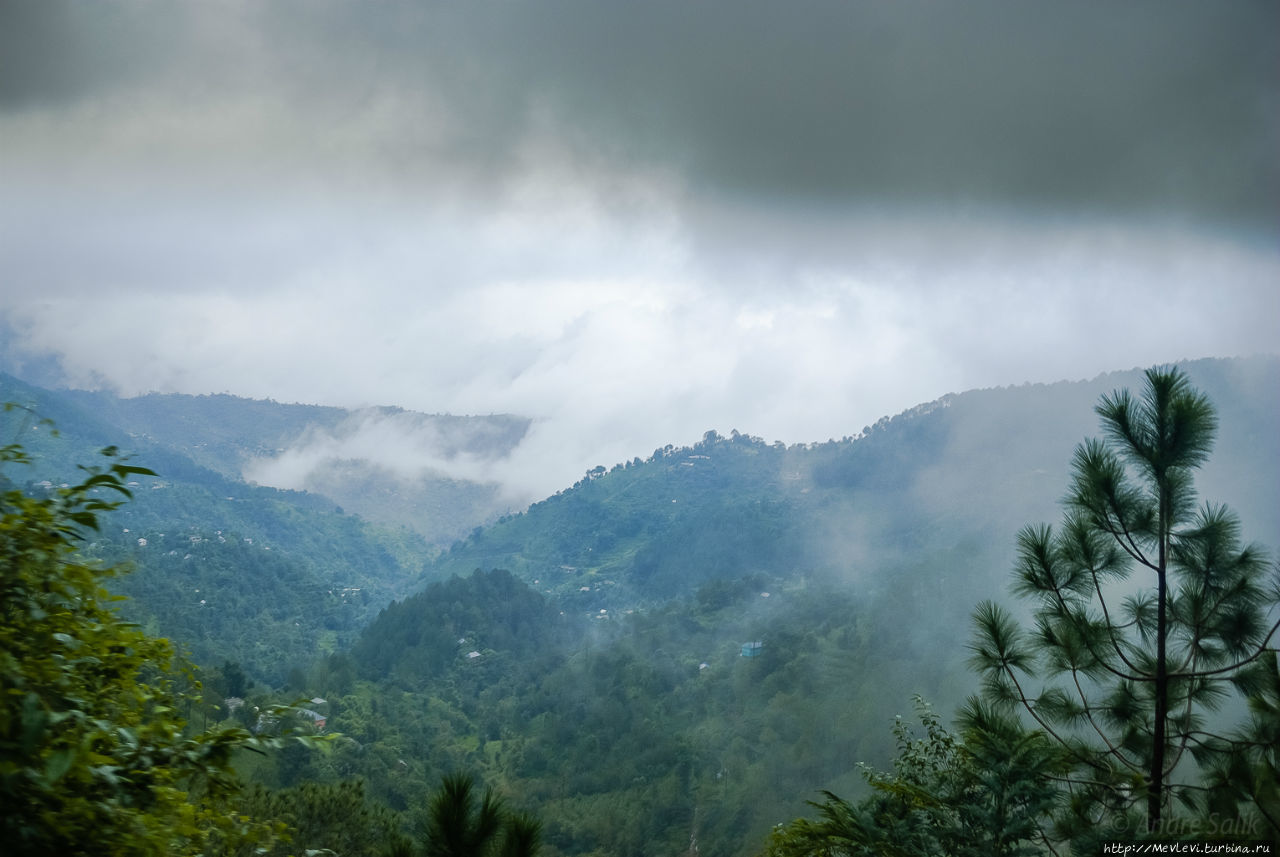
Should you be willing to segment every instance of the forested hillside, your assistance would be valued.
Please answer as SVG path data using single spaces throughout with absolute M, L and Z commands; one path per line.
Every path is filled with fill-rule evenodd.
M 117 585 L 134 599 L 121 608 L 183 644 L 211 668 L 204 717 L 227 717 L 220 695 L 247 697 L 234 716 L 251 726 L 248 711 L 299 696 L 318 700 L 328 730 L 342 735 L 324 755 L 297 750 L 241 762 L 249 776 L 273 788 L 362 778 L 370 798 L 419 821 L 424 796 L 447 770 L 468 769 L 541 816 L 549 855 L 677 853 L 695 846 L 704 855 L 754 854 L 772 827 L 803 813 L 820 788 L 858 794 L 858 762 L 886 766 L 895 750 L 891 725 L 919 693 L 947 713 L 977 686 L 965 663 L 974 604 L 1005 597 L 1020 527 L 1057 518 L 1072 451 L 1098 425 L 1092 409 L 1101 394 L 1140 384 L 1141 373 L 1124 371 L 1093 380 L 954 394 L 829 442 L 788 445 L 733 432 L 587 472 L 580 482 L 437 551 L 406 529 L 391 530 L 338 511 L 326 496 L 248 486 L 136 431 L 132 436 L 91 407 L 92 397 L 49 393 L 9 383 L 5 397 L 30 402 L 64 430 L 56 440 L 24 410 L 6 414 L 6 428 L 39 455 L 26 485 L 48 492 L 91 447 L 119 443 L 160 475 L 137 479 L 135 498 L 85 550 L 110 562 L 130 560 L 139 568 Z M 1187 373 L 1219 409 L 1218 444 L 1199 481 L 1204 500 L 1228 503 L 1241 514 L 1247 538 L 1280 545 L 1280 490 L 1265 465 L 1280 458 L 1280 360 L 1262 359 L 1189 363 Z M 232 455 L 237 445 L 207 440 L 201 456 Z
M 633 607 L 690 594 L 707 581 L 757 574 L 788 580 L 808 576 L 877 591 L 903 583 L 887 570 L 907 567 L 942 603 L 970 604 L 974 595 L 1000 587 L 1012 556 L 1012 535 L 1024 522 L 1053 518 L 1074 445 L 1097 430 L 1092 407 L 1102 393 L 1139 382 L 1140 371 L 1109 374 L 1089 381 L 978 391 L 951 395 L 864 428 L 856 437 L 790 446 L 734 432 L 728 438 L 711 431 L 694 446 L 658 448 L 647 458 L 591 469 L 578 484 L 461 540 L 426 569 L 435 578 L 479 568 L 505 568 L 583 612 Z M 1187 367 L 1192 380 L 1220 404 L 1222 428 L 1216 454 L 1201 477 L 1207 498 L 1230 502 L 1265 542 L 1276 534 L 1275 505 L 1280 496 L 1274 480 L 1260 479 L 1254 464 L 1280 451 L 1273 391 L 1280 372 L 1275 358 L 1248 361 L 1199 361 Z
M 409 530 L 383 528 L 336 510 L 332 501 L 317 495 L 252 486 L 194 462 L 178 450 L 115 427 L 83 397 L 40 390 L 4 376 L 3 399 L 23 405 L 2 415 L 4 435 L 29 449 L 31 464 L 11 467 L 2 475 L 36 496 L 49 496 L 83 476 L 79 466 L 95 464 L 101 447 L 113 446 L 160 475 L 132 479 L 133 501 L 117 511 L 82 549 L 87 556 L 109 564 L 127 563 L 136 570 L 114 581 L 115 590 L 130 597 L 120 609 L 153 632 L 173 637 L 201 663 L 239 662 L 254 680 L 282 686 L 290 669 L 304 666 L 314 655 L 346 644 L 388 600 L 403 592 L 431 549 Z
M 893 749 L 890 725 L 918 692 L 948 712 L 976 687 L 965 665 L 973 606 L 1006 593 L 1017 531 L 1027 523 L 1054 518 L 1074 445 L 1097 430 L 1092 408 L 1101 394 L 1142 381 L 1137 371 L 1080 382 L 953 395 L 864 429 L 856 438 L 789 447 L 734 432 L 589 473 L 576 485 L 461 541 L 427 568 L 429 577 L 455 575 L 486 592 L 480 569 L 508 569 L 565 613 L 526 639 L 491 645 L 486 638 L 507 621 L 478 615 L 461 622 L 440 612 L 460 598 L 433 587 L 383 612 L 353 650 L 353 673 L 370 682 L 347 692 L 412 700 L 410 710 L 447 700 L 455 713 L 448 735 L 419 741 L 442 755 L 429 767 L 476 767 L 527 802 L 549 807 L 551 842 L 566 853 L 643 853 L 648 842 L 676 851 L 696 838 L 702 854 L 748 854 L 772 824 L 801 813 L 819 787 L 857 792 L 856 762 L 885 765 Z M 1280 422 L 1272 401 L 1280 377 L 1277 361 L 1199 361 L 1187 371 L 1221 409 L 1221 438 L 1202 478 L 1207 500 L 1228 502 L 1241 511 L 1250 538 L 1277 544 L 1277 486 L 1254 466 L 1280 455 Z M 563 644 L 564 622 L 579 629 L 576 646 Z M 743 657 L 741 646 L 761 641 L 756 657 Z
M 733 433 L 586 474 L 578 484 L 453 546 L 425 571 L 438 579 L 458 575 L 384 611 L 352 651 L 352 660 L 319 667 L 312 686 L 336 704 L 335 728 L 349 722 L 384 746 L 410 750 L 400 776 L 383 776 L 355 755 L 335 763 L 368 777 L 393 806 L 409 799 L 435 769 L 463 766 L 479 770 L 523 801 L 547 808 L 549 841 L 561 853 L 662 853 L 697 843 L 704 854 L 748 854 L 772 825 L 800 813 L 819 787 L 858 794 L 857 762 L 885 765 L 894 747 L 890 726 L 918 692 L 948 712 L 977 685 L 965 665 L 973 606 L 1006 591 L 1018 528 L 1054 517 L 1074 445 L 1097 430 L 1092 408 L 1101 394 L 1142 381 L 1136 371 L 1077 383 L 958 394 L 881 422 L 841 441 L 788 447 Z M 1188 368 L 1221 409 L 1221 438 L 1202 480 L 1208 500 L 1229 502 L 1242 512 L 1250 538 L 1276 544 L 1276 482 L 1259 477 L 1255 462 L 1275 460 L 1280 430 L 1270 394 L 1279 379 L 1276 361 L 1205 361 Z M 518 575 L 560 612 L 531 607 L 519 622 L 504 613 L 491 593 L 513 586 L 506 572 Z M 436 710 L 421 722 L 410 712 Z M 742 645 L 763 644 L 747 658 Z M 361 710 L 348 721 L 344 704 Z
M 869 601 L 856 592 L 827 585 L 775 586 L 759 577 L 705 584 L 692 597 L 651 609 L 595 618 L 565 613 L 500 570 L 451 579 L 383 612 L 349 654 L 326 659 L 309 673 L 307 689 L 327 699 L 334 726 L 348 736 L 329 757 L 310 759 L 306 768 L 281 775 L 280 786 L 297 782 L 292 777 L 364 776 L 380 799 L 407 810 L 439 771 L 463 768 L 477 771 L 525 805 L 540 807 L 554 854 L 669 853 L 683 849 L 695 835 L 702 854 L 749 854 L 772 825 L 800 812 L 817 787 L 854 787 L 858 760 L 885 761 L 892 717 L 923 686 L 954 695 L 963 688 L 914 623 L 900 621 L 910 612 L 907 599 Z
M 194 465 L 236 482 L 241 480 L 321 495 L 347 511 L 392 527 L 407 526 L 430 542 L 443 545 L 509 509 L 497 485 L 448 474 L 445 469 L 456 459 L 486 462 L 499 461 L 519 443 L 530 425 L 527 419 L 508 415 L 468 416 L 417 413 L 393 407 L 347 409 L 247 399 L 224 394 L 200 396 L 169 394 L 122 398 L 104 391 L 42 390 L 0 373 L 0 391 L 7 401 L 39 405 L 39 414 L 52 420 L 65 436 L 78 439 L 77 447 L 114 444 L 162 464 L 169 478 L 179 478 Z M 404 462 L 372 461 L 365 457 L 375 450 L 385 458 L 387 447 L 405 454 Z M 48 453 L 69 459 L 69 447 L 65 444 Z
M 518 444 L 528 428 L 529 420 L 504 414 L 479 417 L 416 413 L 393 407 L 354 410 L 246 399 L 227 395 L 197 396 L 155 394 L 124 399 L 108 394 L 67 391 L 71 400 L 134 437 L 170 449 L 226 476 L 323 495 L 351 512 L 387 525 L 410 527 L 432 543 L 447 543 L 508 508 L 496 485 L 457 477 L 416 461 L 423 456 L 444 466 L 459 456 L 481 461 L 499 460 Z M 363 457 L 382 444 L 402 451 L 409 460 L 390 465 Z

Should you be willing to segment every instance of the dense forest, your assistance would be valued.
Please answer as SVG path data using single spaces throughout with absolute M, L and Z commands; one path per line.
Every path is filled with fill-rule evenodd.
M 456 483 L 422 482 L 419 509 L 454 504 L 456 541 L 442 548 L 403 521 L 319 490 L 279 490 L 244 483 L 245 456 L 274 454 L 303 438 L 341 432 L 348 413 L 218 397 L 114 397 L 38 389 L 4 376 L 6 458 L 7 521 L 30 521 L 38 508 L 72 517 L 64 552 L 87 569 L 133 569 L 103 582 L 124 600 L 112 609 L 148 639 L 167 637 L 199 667 L 199 679 L 169 679 L 190 739 L 214 728 L 242 787 L 202 792 L 191 765 L 182 794 L 204 813 L 224 805 L 264 824 L 219 837 L 187 830 L 182 849 L 209 854 L 259 843 L 279 854 L 326 847 L 340 854 L 406 853 L 435 840 L 447 800 L 481 802 L 445 774 L 463 771 L 504 799 L 492 822 L 514 840 L 532 811 L 542 855 L 881 853 L 889 841 L 903 853 L 1035 853 L 1047 845 L 1095 854 L 1081 819 L 1106 820 L 1119 840 L 1185 836 L 1275 840 L 1277 712 L 1275 556 L 1248 544 L 1279 545 L 1277 482 L 1258 467 L 1280 457 L 1280 418 L 1274 406 L 1280 360 L 1261 359 L 1188 363 L 1178 389 L 1158 396 L 1151 373 L 1117 373 L 1089 381 L 956 394 L 879 422 L 840 440 L 789 446 L 733 431 L 586 472 L 580 481 L 522 511 L 497 517 L 487 502 L 458 508 Z M 1116 517 L 1131 521 L 1130 562 L 1145 562 L 1150 541 L 1185 579 L 1198 567 L 1203 590 L 1177 589 L 1168 613 L 1124 580 L 1118 555 L 1085 562 L 1061 534 Z M 1077 450 L 1087 436 L 1124 448 L 1120 419 L 1137 443 L 1164 403 L 1198 440 L 1162 470 L 1099 444 L 1096 462 Z M 1158 697 L 1173 734 L 1197 735 L 1164 796 L 1149 806 L 1142 744 Z M 1193 627 L 1181 667 L 1149 698 L 1141 643 L 1169 622 Z M 1085 703 L 1036 688 L 1012 692 L 1009 682 L 1034 660 L 1025 640 L 1061 644 L 1055 676 L 1075 677 Z M 448 424 L 453 448 L 499 454 L 518 442 L 528 423 L 506 417 Z M 1108 781 L 1083 739 L 1045 740 L 1089 724 L 1097 711 L 1137 762 Z M 1078 568 L 1088 568 L 1123 598 L 1135 641 L 1112 644 Z M 23 745 L 24 714 L 6 710 L 5 753 Z M 1152 519 L 1140 489 L 1146 475 L 1171 498 Z M 10 546 L 8 574 L 51 568 Z M 103 445 L 133 456 L 107 459 L 77 494 Z M 1133 413 L 1104 409 L 1132 390 Z M 1061 519 L 1063 524 L 1038 543 L 1033 527 Z M 1099 653 L 1099 639 L 1119 652 L 1118 666 Z M 94 506 L 103 490 L 125 503 Z M 1093 788 L 1054 786 L 1075 777 Z M 1104 551 L 1096 532 L 1080 543 Z M 1039 577 L 1027 562 L 1046 556 Z

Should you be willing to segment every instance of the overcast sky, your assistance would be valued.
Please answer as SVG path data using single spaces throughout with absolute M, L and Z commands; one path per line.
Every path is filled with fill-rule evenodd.
M 502 478 L 538 495 L 569 484 L 585 470 L 732 429 L 790 443 L 854 434 L 880 417 L 960 389 L 1080 377 L 1185 358 L 1275 352 L 1280 322 L 1280 5 L 1273 2 L 983 2 L 821 2 L 526 0 L 448 2 L 0 0 L 0 360 L 37 380 L 138 392 L 218 393 L 347 406 L 391 404 L 432 413 L 518 412 L 538 422 Z

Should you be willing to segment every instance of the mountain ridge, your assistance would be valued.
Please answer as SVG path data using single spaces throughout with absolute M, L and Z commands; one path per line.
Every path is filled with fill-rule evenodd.
M 840 440 L 788 445 L 734 432 L 586 471 L 582 480 L 439 549 L 416 536 L 344 513 L 323 495 L 251 486 L 149 442 L 126 447 L 163 474 L 141 484 L 86 551 L 110 564 L 133 562 L 138 570 L 119 581 L 131 616 L 189 648 L 211 670 L 209 716 L 217 720 L 226 676 L 243 666 L 253 686 L 240 712 L 298 696 L 325 700 L 328 728 L 343 734 L 329 755 L 250 761 L 252 776 L 277 786 L 363 777 L 376 800 L 408 812 L 445 770 L 467 768 L 546 817 L 548 854 L 679 852 L 697 827 L 701 854 L 752 854 L 772 823 L 803 813 L 817 788 L 856 794 L 859 762 L 887 765 L 893 753 L 890 725 L 915 693 L 947 712 L 975 688 L 964 645 L 974 604 L 1006 593 L 1017 529 L 1058 518 L 1073 448 L 1097 430 L 1097 396 L 1142 384 L 1137 369 L 1089 380 L 953 393 L 882 420 Z M 1280 488 L 1263 465 L 1280 458 L 1280 359 L 1194 361 L 1184 365 L 1191 381 L 1212 399 L 1222 421 L 1217 448 L 1198 478 L 1204 501 L 1226 501 L 1242 514 L 1245 536 L 1276 547 Z M 47 413 L 71 421 L 58 443 L 42 427 L 26 435 L 70 474 L 98 431 L 137 442 L 70 399 L 51 397 Z M 11 412 L 4 426 L 33 428 L 27 413 Z
M 697 534 L 716 527 L 734 527 L 747 541 L 760 529 L 752 522 L 759 509 L 746 500 L 773 503 L 773 511 L 798 526 L 801 518 L 821 522 L 827 529 L 850 528 L 873 534 L 880 543 L 915 539 L 917 548 L 946 549 L 952 544 L 927 532 L 949 522 L 955 530 L 975 527 L 981 532 L 1015 532 L 1028 515 L 1047 521 L 1057 516 L 1057 501 L 1075 444 L 1097 431 L 1092 409 L 1101 394 L 1140 383 L 1140 369 L 1103 374 L 1087 381 L 986 389 L 948 395 L 883 419 L 840 441 L 786 445 L 736 433 L 726 438 L 711 430 L 693 446 L 657 448 L 650 457 L 589 470 L 580 481 L 456 543 L 428 566 L 427 575 L 440 578 L 478 568 L 504 568 L 560 597 L 611 585 L 603 581 L 631 572 L 684 581 L 677 595 L 719 574 L 699 566 Z M 1269 432 L 1276 422 L 1264 403 L 1252 407 L 1240 387 L 1259 391 L 1280 378 L 1280 359 L 1252 361 L 1194 361 L 1185 365 L 1192 379 L 1225 408 L 1220 446 L 1254 447 L 1261 456 L 1280 453 Z M 1244 485 L 1236 502 L 1246 522 L 1258 529 L 1271 523 L 1266 513 L 1280 497 L 1253 478 L 1247 466 L 1224 464 L 1222 450 L 1205 471 L 1207 486 Z M 678 529 L 693 560 L 637 555 L 636 543 L 659 527 Z M 793 541 L 787 549 L 796 551 L 795 567 L 834 573 L 842 558 Z M 950 502 L 967 491 L 980 497 L 993 511 L 982 520 Z M 748 574 L 769 549 L 756 549 L 739 558 Z M 650 586 L 633 594 L 639 601 L 664 595 Z M 602 597 L 594 609 L 636 605 Z M 1002 454 L 981 453 L 985 444 L 996 444 Z
M 462 457 L 493 462 L 507 455 L 528 431 L 530 419 L 507 414 L 472 416 L 420 413 L 393 406 L 352 409 L 244 398 L 225 394 L 198 395 L 153 393 L 125 399 L 104 391 L 45 390 L 0 372 L 0 393 L 6 400 L 39 403 L 38 410 L 65 434 L 81 439 L 79 455 L 109 444 L 155 459 L 175 454 L 226 478 L 320 495 L 346 510 L 395 527 L 407 525 L 431 542 L 442 545 L 509 509 L 497 484 L 449 474 L 450 463 Z M 403 472 L 360 454 L 386 454 L 391 449 L 419 462 Z M 377 433 L 371 442 L 360 437 L 365 432 Z

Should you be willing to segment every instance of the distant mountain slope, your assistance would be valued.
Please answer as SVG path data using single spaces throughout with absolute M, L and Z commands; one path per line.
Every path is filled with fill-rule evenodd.
M 277 455 L 311 428 L 335 428 L 349 413 L 339 408 L 246 399 L 224 394 L 197 396 L 170 394 L 152 394 L 131 398 L 121 398 L 107 392 L 68 390 L 60 393 L 65 399 L 134 437 L 180 452 L 198 464 L 233 478 L 240 478 L 245 465 L 255 458 Z
M 1141 372 L 1135 369 L 1080 382 L 975 391 L 947 396 L 866 428 L 858 436 L 820 444 L 772 445 L 739 433 L 727 438 L 711 432 L 691 447 L 658 449 L 647 459 L 592 470 L 576 485 L 468 537 L 427 567 L 432 579 L 467 573 L 476 568 L 504 568 L 584 611 L 632 607 L 690 594 L 706 581 L 759 574 L 785 579 L 807 575 L 848 580 L 875 590 L 894 585 L 891 568 L 938 566 L 938 597 L 966 609 L 978 597 L 1003 590 L 1016 531 L 1026 523 L 1056 520 L 1074 446 L 1098 430 L 1093 408 L 1101 394 L 1141 384 Z M 1185 365 L 1190 377 L 1218 406 L 1222 426 L 1216 450 L 1200 481 L 1206 499 L 1227 502 L 1240 511 L 1251 536 L 1276 544 L 1279 489 L 1258 467 L 1280 461 L 1280 411 L 1276 406 L 1280 359 L 1202 360 Z
M 1016 531 L 1028 522 L 1058 521 L 1073 447 L 1096 430 L 1098 397 L 1121 387 L 1141 388 L 1141 371 L 1120 372 L 1085 381 L 949 394 L 837 441 L 791 445 L 709 433 L 691 447 L 666 446 L 645 459 L 592 469 L 575 485 L 473 533 L 441 553 L 407 530 L 390 530 L 339 511 L 330 496 L 252 487 L 191 457 L 282 449 L 271 466 L 301 468 L 370 439 L 392 440 L 433 418 L 387 409 L 353 416 L 211 396 L 190 411 L 183 398 L 99 407 L 93 396 L 61 395 L 0 378 L 0 397 L 33 405 L 59 422 L 61 439 L 20 411 L 4 415 L 4 440 L 20 440 L 39 456 L 32 471 L 0 474 L 47 491 L 92 457 L 92 449 L 115 442 L 161 473 L 157 480 L 137 480 L 137 501 L 110 517 L 110 527 L 85 549 L 112 562 L 129 558 L 140 566 L 120 587 L 138 619 L 190 646 L 199 660 L 243 663 L 254 678 L 327 700 L 330 728 L 348 737 L 330 753 L 295 758 L 276 773 L 284 778 L 365 776 L 371 792 L 400 810 L 414 805 L 444 769 L 476 769 L 522 805 L 538 806 L 555 854 L 664 853 L 684 850 L 695 833 L 706 856 L 752 853 L 772 824 L 804 812 L 817 788 L 856 789 L 858 760 L 885 765 L 892 750 L 892 717 L 920 692 L 947 713 L 976 683 L 964 664 L 974 603 L 1007 592 Z M 1206 360 L 1185 365 L 1192 381 L 1213 399 L 1222 425 L 1211 461 L 1197 477 L 1204 499 L 1229 503 L 1241 513 L 1246 537 L 1280 550 L 1280 359 Z M 498 454 L 524 430 L 515 418 L 457 424 L 463 433 L 453 446 L 431 435 L 432 455 Z M 397 485 L 341 454 L 327 474 L 338 481 L 364 476 L 396 506 Z M 184 432 L 182 415 L 227 405 L 239 416 Z M 471 424 L 494 434 L 464 447 Z
M 657 449 L 649 459 L 591 471 L 577 484 L 460 542 L 425 569 L 437 581 L 380 613 L 350 652 L 316 667 L 307 687 L 333 704 L 332 726 L 356 740 L 335 753 L 334 769 L 363 774 L 383 801 L 406 807 L 438 770 L 467 766 L 541 811 L 549 845 L 562 854 L 683 852 L 695 835 L 701 855 L 755 854 L 774 822 L 810 812 L 803 802 L 824 788 L 851 795 L 862 785 L 855 763 L 887 766 L 893 751 L 892 724 L 919 692 L 945 717 L 978 685 L 966 662 L 971 610 L 982 599 L 1006 600 L 1016 531 L 1025 524 L 1058 520 L 1073 447 L 1098 429 L 1093 409 L 1100 395 L 1122 387 L 1141 389 L 1141 373 L 1133 370 L 1080 382 L 978 391 L 949 396 L 865 428 L 857 438 L 791 447 L 710 433 L 691 447 Z M 1242 513 L 1246 537 L 1280 549 L 1275 462 L 1280 459 L 1280 360 L 1198 361 L 1186 367 L 1194 383 L 1212 398 L 1222 421 L 1216 452 L 1198 480 L 1206 500 L 1228 502 Z
M 355 410 L 216 395 L 153 394 L 125 399 L 102 391 L 46 391 L 0 374 L 0 393 L 6 401 L 40 401 L 40 414 L 50 418 L 68 435 L 94 439 L 97 447 L 112 443 L 127 449 L 176 453 L 180 458 L 233 479 L 324 495 L 347 511 L 392 526 L 409 526 L 433 544 L 446 544 L 509 509 L 496 484 L 450 474 L 455 464 L 499 461 L 519 443 L 530 426 L 527 419 L 508 415 L 466 416 L 420 414 L 391 407 Z
M 138 477 L 131 485 L 135 498 L 104 520 L 108 523 L 85 547 L 86 553 L 112 564 L 131 564 L 137 569 L 114 583 L 117 592 L 135 597 L 121 607 L 128 615 L 189 648 L 197 661 L 238 660 L 257 679 L 281 685 L 289 668 L 307 663 L 317 652 L 345 646 L 381 607 L 401 593 L 431 550 L 409 531 L 392 532 L 335 510 L 333 501 L 319 496 L 248 485 L 195 463 L 176 448 L 120 429 L 82 397 L 45 391 L 0 375 L 0 399 L 28 407 L 0 414 L 0 437 L 23 445 L 35 459 L 30 467 L 9 466 L 0 477 L 22 485 L 30 492 L 47 492 L 84 477 L 80 467 L 103 464 L 96 450 L 111 444 L 134 455 L 134 461 L 159 473 L 158 478 Z
M 270 455 L 248 459 L 242 473 L 250 481 L 305 490 L 333 498 L 348 510 L 389 525 L 409 526 L 434 544 L 445 545 L 482 524 L 488 523 L 512 507 L 497 482 L 485 474 L 499 467 L 528 431 L 530 420 L 508 415 L 473 417 L 422 414 L 394 408 L 369 408 L 345 413 L 340 421 L 327 425 L 313 424 Z

